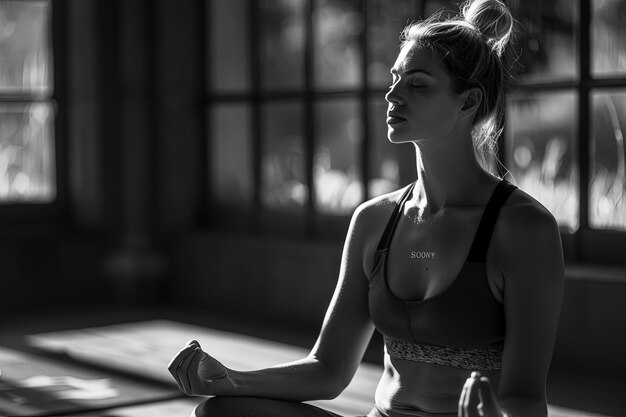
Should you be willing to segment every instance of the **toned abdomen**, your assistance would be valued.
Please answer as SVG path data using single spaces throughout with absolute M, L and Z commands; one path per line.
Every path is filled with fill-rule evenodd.
M 401 359 L 390 358 L 385 352 L 385 369 L 376 391 L 376 404 L 382 411 L 411 416 L 428 415 L 428 413 L 438 414 L 447 413 L 456 416 L 462 387 L 472 371 L 463 369 Z M 499 371 L 481 371 L 481 375 L 488 376 L 492 383 L 492 387 L 496 390 L 499 382 Z

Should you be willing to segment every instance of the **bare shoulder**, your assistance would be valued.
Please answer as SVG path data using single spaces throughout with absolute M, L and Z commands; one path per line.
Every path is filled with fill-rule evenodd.
M 541 280 L 550 277 L 561 279 L 563 268 L 563 254 L 558 223 L 550 211 L 538 201 L 518 187 L 511 195 L 500 211 L 492 237 L 493 243 L 492 247 L 498 260 L 498 266 L 505 278 L 512 279 L 518 278 L 526 280 Z
M 517 188 L 510 196 L 507 201 L 501 209 L 494 233 L 498 231 L 498 236 L 507 238 L 513 245 L 516 239 L 510 237 L 520 234 L 525 235 L 529 237 L 538 238 L 542 235 L 559 233 L 557 221 L 549 210 L 534 198 L 521 189 Z
M 363 203 L 357 207 L 352 217 L 349 234 L 349 238 L 359 251 L 363 262 L 363 268 L 367 271 L 371 270 L 374 254 L 380 239 L 397 203 L 408 186 L 373 198 Z
M 366 231 L 374 231 L 381 226 L 384 227 L 397 203 L 408 186 L 402 188 L 373 198 L 360 204 L 355 210 L 353 217 L 353 221 L 357 227 L 366 229 Z

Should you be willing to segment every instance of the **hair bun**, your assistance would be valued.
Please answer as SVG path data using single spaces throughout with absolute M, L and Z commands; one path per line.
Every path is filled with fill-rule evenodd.
M 464 4 L 462 11 L 462 15 L 465 20 L 473 26 L 487 39 L 490 44 L 500 56 L 509 39 L 513 28 L 513 18 L 507 6 L 499 0 L 470 0 Z

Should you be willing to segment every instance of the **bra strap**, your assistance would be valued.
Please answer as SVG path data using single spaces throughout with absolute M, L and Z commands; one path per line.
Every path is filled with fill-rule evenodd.
M 495 188 L 484 210 L 467 259 L 468 261 L 481 262 L 485 262 L 487 250 L 500 209 L 504 204 L 512 192 L 518 187 L 512 184 L 505 179 L 502 179 Z
M 382 235 L 377 248 L 378 251 L 388 248 L 395 229 L 400 216 L 400 213 L 403 206 L 409 195 L 412 191 L 415 185 L 415 181 L 410 185 L 409 185 L 402 195 L 399 201 L 397 202 L 391 217 L 388 221 L 385 229 L 383 235 Z

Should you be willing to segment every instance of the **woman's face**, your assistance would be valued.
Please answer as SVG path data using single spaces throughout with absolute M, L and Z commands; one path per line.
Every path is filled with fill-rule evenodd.
M 430 139 L 445 136 L 454 130 L 458 120 L 461 103 L 459 95 L 454 92 L 452 86 L 452 80 L 440 62 L 435 58 L 435 54 L 426 47 L 420 46 L 413 42 L 405 46 L 401 51 L 391 71 L 393 78 L 392 84 L 386 98 L 389 104 L 387 113 L 388 137 L 391 142 L 398 143 Z

